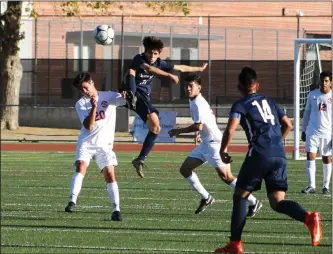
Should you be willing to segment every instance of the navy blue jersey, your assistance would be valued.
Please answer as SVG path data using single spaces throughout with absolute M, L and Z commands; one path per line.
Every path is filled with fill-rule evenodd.
M 247 96 L 235 102 L 232 107 L 230 113 L 230 117 L 236 117 L 240 119 L 240 123 L 246 134 L 249 145 L 249 149 L 254 149 L 259 153 L 267 156 L 280 157 L 286 157 L 282 141 L 281 124 L 281 120 L 285 115 L 285 114 L 274 101 L 267 98 L 266 97 L 256 93 Z
M 140 67 L 142 63 L 147 63 L 147 62 L 143 53 L 139 54 L 134 57 L 131 65 L 130 68 L 136 71 L 135 79 L 136 81 L 136 87 L 139 91 L 149 95 L 151 93 L 152 89 L 152 83 L 154 76 L 154 74 L 148 72 Z M 159 58 L 158 58 L 154 64 L 151 66 L 153 66 L 167 72 L 173 70 L 174 66 L 174 64 L 164 61 Z

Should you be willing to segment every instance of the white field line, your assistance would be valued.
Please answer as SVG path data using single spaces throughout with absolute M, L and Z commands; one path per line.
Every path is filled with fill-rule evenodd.
M 198 253 L 213 253 L 213 251 L 193 249 L 180 249 L 150 248 L 142 248 L 138 247 L 138 248 L 119 247 L 115 247 L 93 246 L 85 246 L 79 245 L 81 246 L 73 245 L 43 245 L 21 244 L 7 244 L 1 243 L 1 246 L 7 247 L 18 248 L 55 248 L 68 249 L 66 248 L 73 249 L 86 249 L 97 250 L 124 251 L 133 251 L 154 252 L 163 253 L 167 252 L 176 253 L 183 253 L 183 252 L 187 253 L 191 252 Z M 298 253 L 296 252 L 280 252 L 282 251 L 276 252 L 261 252 L 258 251 L 254 252 L 245 252 L 248 254 L 285 254 Z M 311 252 L 302 252 L 302 254 L 305 253 L 313 253 Z
M 192 219 L 173 219 L 145 218 L 129 216 L 129 218 L 134 221 L 146 221 L 163 222 L 167 220 L 170 222 L 185 222 L 206 223 L 207 225 L 211 224 L 218 225 L 224 225 L 225 223 L 230 224 L 232 220 L 228 220 L 222 219 L 218 221 L 201 220 L 193 217 Z M 15 211 L 6 212 L 2 211 L 2 220 L 6 220 L 6 217 L 16 217 L 21 219 L 24 218 L 29 219 L 33 218 L 38 219 L 52 219 L 55 217 L 53 216 L 47 216 L 44 214 L 40 216 L 36 215 L 24 215 Z M 259 221 L 251 219 L 250 220 L 249 218 L 248 223 L 261 225 L 262 224 L 268 224 L 272 226 L 273 225 L 274 226 L 271 221 Z M 86 216 L 78 217 L 80 216 L 75 216 L 75 218 L 70 218 L 73 220 L 92 220 L 99 221 L 96 217 Z M 291 221 L 287 220 L 284 222 L 279 221 L 278 224 L 281 225 L 286 225 L 290 226 L 290 222 Z M 331 226 L 331 224 L 327 223 L 322 223 L 323 226 Z M 229 215 L 225 215 L 229 218 L 231 216 Z M 125 219 L 128 221 L 130 219 Z M 34 213 L 36 213 L 35 210 Z
M 2 212 L 6 211 L 5 210 L 5 207 L 17 206 L 24 207 L 51 207 L 55 209 L 53 211 L 63 210 L 63 206 L 59 205 L 55 206 L 56 205 L 40 204 L 34 204 L 26 203 L 22 204 L 20 203 L 9 203 L 5 204 L 3 203 L 1 204 Z M 131 209 L 138 209 L 163 210 L 168 210 L 169 212 L 170 208 L 166 205 L 162 204 L 145 204 L 143 205 L 121 205 L 122 208 Z M 110 206 L 78 206 L 78 211 L 82 210 L 97 209 L 95 208 L 106 210 L 110 210 Z M 177 210 L 188 211 L 193 211 L 194 207 L 190 207 L 187 205 L 183 205 L 185 206 L 179 207 L 181 206 L 173 207 L 173 211 Z M 221 209 L 218 209 L 210 207 L 209 210 L 212 211 L 221 212 Z M 271 209 L 268 209 L 263 212 L 267 213 L 277 213 Z M 227 209 L 223 208 L 223 212 L 232 212 L 231 207 L 230 205 L 230 209 Z M 319 212 L 322 214 L 330 214 L 331 216 L 331 212 Z
M 157 183 L 147 183 L 146 187 L 142 189 L 133 189 L 126 187 L 122 188 L 121 184 L 132 184 L 132 182 L 126 181 L 122 182 L 120 179 L 119 184 L 120 192 L 133 192 L 131 191 L 140 192 L 156 192 L 156 190 L 155 189 L 151 189 L 147 186 L 150 185 L 161 185 L 168 186 L 165 182 Z M 4 189 L 38 189 L 59 190 L 68 190 L 68 187 L 43 186 L 9 186 L 3 184 L 4 180 L 1 186 L 2 192 L 3 194 Z M 313 199 L 322 200 L 326 200 L 331 201 L 331 195 L 324 195 L 319 192 L 319 193 L 315 194 L 311 194 L 309 197 L 309 201 L 313 202 L 315 200 Z M 306 195 L 299 192 L 292 192 L 289 190 L 286 197 L 290 199 L 290 196 L 297 197 L 305 197 Z M 102 187 L 91 187 L 87 188 L 83 187 L 82 189 L 86 191 L 96 191 L 103 190 L 106 188 Z M 186 192 L 192 192 L 192 190 L 190 189 L 184 189 L 188 187 L 186 187 L 185 183 L 184 186 L 180 187 L 175 186 L 175 188 L 179 188 L 178 192 L 179 191 Z M 219 191 L 210 191 L 211 194 L 218 194 L 222 193 L 227 192 L 226 189 L 222 189 Z M 209 184 L 209 186 L 221 186 L 221 184 Z M 158 190 L 160 191 L 173 191 L 175 190 L 164 189 Z M 172 186 L 171 189 L 173 189 Z
M 143 251 L 148 252 L 146 251 L 153 252 L 157 252 L 161 253 L 161 251 L 164 252 L 172 252 L 170 253 L 179 252 L 185 252 L 206 253 L 211 253 L 206 250 L 201 250 L 181 249 L 167 249 L 147 248 L 138 248 L 118 247 L 112 247 L 94 246 L 90 246 L 62 245 L 40 245 L 20 244 L 3 244 L 2 242 L 1 246 L 12 247 L 19 247 L 23 248 L 25 247 L 46 248 L 59 248 L 66 249 L 64 248 L 75 249 L 87 249 L 96 250 L 125 251 Z
M 142 234 L 153 235 L 162 235 L 179 236 L 181 229 L 175 229 L 176 232 L 169 232 L 174 229 L 169 229 L 166 231 L 163 229 L 153 229 L 141 230 L 143 229 L 136 230 L 134 227 L 133 230 L 123 229 L 125 230 L 119 230 L 112 228 L 108 230 L 104 229 L 98 229 L 94 228 L 90 229 L 85 228 L 64 228 L 52 228 L 52 226 L 49 228 L 44 227 L 40 228 L 36 228 L 32 225 L 31 228 L 26 228 L 30 226 L 26 226 L 24 228 L 8 225 L 2 225 L 1 228 L 3 234 L 5 230 L 26 231 L 30 232 L 34 231 L 51 232 L 70 232 L 91 233 L 89 232 L 98 233 L 125 234 L 137 234 L 144 235 Z M 264 234 L 259 235 L 258 233 L 243 233 L 244 238 L 263 238 L 274 239 L 278 238 L 287 239 L 305 239 L 310 240 L 310 236 L 306 234 L 308 232 L 304 231 L 305 236 L 285 235 L 278 233 L 271 233 L 270 235 Z M 213 230 L 214 232 L 201 232 L 200 229 L 193 229 L 194 232 L 187 232 L 188 229 L 184 229 L 185 232 L 181 232 L 182 236 L 200 236 L 201 238 L 204 236 L 222 236 L 229 235 L 229 232 L 219 232 L 219 230 Z
M 188 201 L 198 201 L 194 198 L 189 197 L 185 194 L 183 195 L 177 195 L 178 198 L 164 198 L 152 197 L 154 198 L 148 197 L 135 197 L 123 195 L 121 197 L 122 200 L 141 200 L 162 201 L 175 201 L 180 202 L 185 200 Z M 64 196 L 63 195 L 59 195 L 49 194 L 48 195 L 42 194 L 32 194 L 12 193 L 4 193 L 2 194 L 6 196 L 21 197 L 31 197 L 52 198 L 64 198 Z M 92 197 L 87 195 L 82 195 L 79 197 L 84 198 L 88 198 L 91 200 L 99 200 L 97 199 L 105 200 L 107 196 L 96 196 Z M 322 199 L 318 199 L 314 200 L 316 201 L 315 203 L 313 199 L 309 200 L 302 200 L 302 204 L 307 203 L 316 204 L 318 200 L 321 204 L 322 203 Z M 228 203 L 232 204 L 232 202 L 231 198 L 229 199 L 216 199 L 215 202 L 218 203 Z M 328 194 L 327 195 L 321 197 L 324 199 L 331 199 Z M 7 204 L 2 204 L 5 205 Z

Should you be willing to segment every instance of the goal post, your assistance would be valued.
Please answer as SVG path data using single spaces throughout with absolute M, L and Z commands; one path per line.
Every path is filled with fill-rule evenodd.
M 294 138 L 293 159 L 298 160 L 305 159 L 305 155 L 303 150 L 305 146 L 301 146 L 300 135 L 301 121 L 302 113 L 304 109 L 308 93 L 310 92 L 311 86 L 316 81 L 315 79 L 322 70 L 320 55 L 320 45 L 329 45 L 330 48 L 332 44 L 332 39 L 317 39 L 304 38 L 300 39 L 296 39 L 294 46 Z M 304 53 L 302 58 L 301 53 L 301 47 Z

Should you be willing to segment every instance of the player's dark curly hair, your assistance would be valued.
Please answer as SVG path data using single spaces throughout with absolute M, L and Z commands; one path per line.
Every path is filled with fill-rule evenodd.
M 74 79 L 73 83 L 72 83 L 74 87 L 78 88 L 79 90 L 81 85 L 84 82 L 90 82 L 88 81 L 92 80 L 91 75 L 87 72 L 82 72 L 78 74 Z
M 241 71 L 238 77 L 238 80 L 240 84 L 244 87 L 249 87 L 254 84 L 257 80 L 257 75 L 255 70 L 249 67 L 244 67 Z
M 329 77 L 330 81 L 332 81 L 332 73 L 328 71 L 324 71 L 320 73 L 320 78 L 321 78 L 324 77 L 322 78 Z
M 185 80 L 185 84 L 187 84 L 193 82 L 194 82 L 201 86 L 201 77 L 199 75 L 195 74 L 189 74 L 189 75 L 185 77 L 184 82 Z
M 147 36 L 143 39 L 142 43 L 145 49 L 145 51 L 148 50 L 158 50 L 159 52 L 159 54 L 162 50 L 164 46 L 164 45 L 160 38 L 152 36 Z

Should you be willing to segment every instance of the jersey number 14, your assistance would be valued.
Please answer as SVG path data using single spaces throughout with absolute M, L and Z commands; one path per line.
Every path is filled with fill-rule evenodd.
M 268 100 L 262 100 L 262 107 L 257 100 L 254 100 L 252 103 L 253 106 L 256 106 L 261 116 L 265 123 L 268 123 L 266 122 L 270 121 L 272 125 L 275 125 L 274 115 L 273 115 L 270 107 L 267 101 Z

